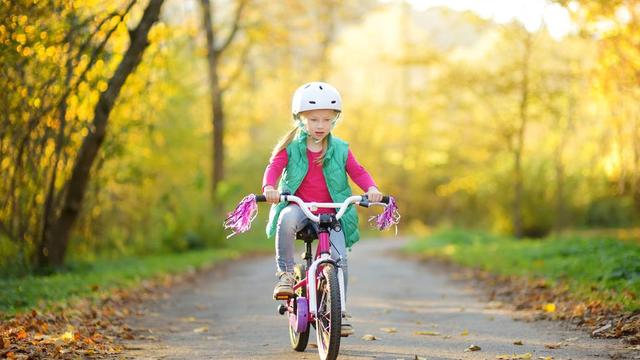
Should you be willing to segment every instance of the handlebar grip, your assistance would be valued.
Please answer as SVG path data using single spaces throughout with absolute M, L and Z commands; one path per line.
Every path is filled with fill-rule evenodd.
M 361 196 L 363 196 L 363 198 L 367 199 L 364 203 L 360 203 L 359 205 L 363 207 L 370 207 L 370 202 L 369 204 L 368 198 L 366 194 Z M 381 201 L 379 202 L 381 203 L 388 204 L 389 202 L 390 196 L 386 195 L 384 196 L 383 196 Z
M 264 195 L 256 195 L 256 202 L 266 202 L 266 196 Z

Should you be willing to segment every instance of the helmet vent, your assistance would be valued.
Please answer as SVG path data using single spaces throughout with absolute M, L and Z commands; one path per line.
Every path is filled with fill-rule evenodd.
M 310 104 L 316 104 L 316 101 L 309 101 Z
M 335 104 L 336 102 L 336 100 L 331 101 L 332 104 Z
M 322 91 L 323 89 L 323 88 L 320 84 L 319 87 Z

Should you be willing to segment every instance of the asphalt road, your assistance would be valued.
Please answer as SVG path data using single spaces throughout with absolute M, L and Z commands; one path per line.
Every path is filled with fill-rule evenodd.
M 550 356 L 554 359 L 609 359 L 611 354 L 624 347 L 616 340 L 591 339 L 586 332 L 567 329 L 559 323 L 543 321 L 527 322 L 513 320 L 523 315 L 483 300 L 482 289 L 474 289 L 467 283 L 452 280 L 448 274 L 436 268 L 392 255 L 402 241 L 366 240 L 357 244 L 349 255 L 350 278 L 348 305 L 356 335 L 342 339 L 339 359 L 417 359 L 493 359 L 501 355 L 518 355 L 535 359 Z M 276 302 L 270 298 L 275 280 L 273 257 L 267 256 L 241 260 L 221 266 L 171 290 L 165 297 L 142 305 L 144 315 L 131 318 L 128 323 L 143 338 L 126 342 L 125 358 L 145 359 L 317 359 L 317 349 L 311 344 L 303 354 L 290 350 L 286 319 L 276 313 Z M 477 345 L 481 350 L 464 352 L 471 345 Z M 363 340 L 363 335 L 374 335 L 378 340 Z M 311 334 L 310 344 L 315 343 L 315 334 Z M 519 340 L 523 345 L 514 345 Z

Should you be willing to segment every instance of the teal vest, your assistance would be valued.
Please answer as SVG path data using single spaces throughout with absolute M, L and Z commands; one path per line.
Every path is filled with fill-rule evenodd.
M 346 171 L 346 162 L 348 154 L 348 143 L 330 134 L 328 134 L 328 145 L 323 164 L 323 172 L 328 189 L 333 202 L 342 202 L 352 195 Z M 288 162 L 277 187 L 280 192 L 287 191 L 294 195 L 307 173 L 309 165 L 307 155 L 307 137 L 306 133 L 302 133 L 287 146 Z M 350 205 L 340 221 L 348 249 L 359 240 L 358 217 L 354 205 Z M 280 212 L 288 205 L 285 201 L 271 206 L 266 232 L 269 239 L 275 235 Z

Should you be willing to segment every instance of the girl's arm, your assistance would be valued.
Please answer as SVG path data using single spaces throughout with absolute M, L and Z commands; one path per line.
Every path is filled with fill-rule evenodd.
M 359 164 L 349 148 L 348 155 L 346 165 L 346 170 L 350 177 L 364 192 L 368 193 L 373 188 L 377 191 L 377 187 L 372 177 L 363 166 Z
M 288 156 L 285 148 L 275 156 L 267 166 L 264 173 L 263 178 L 262 187 L 263 193 L 266 186 L 277 187 L 277 182 L 288 162 Z

